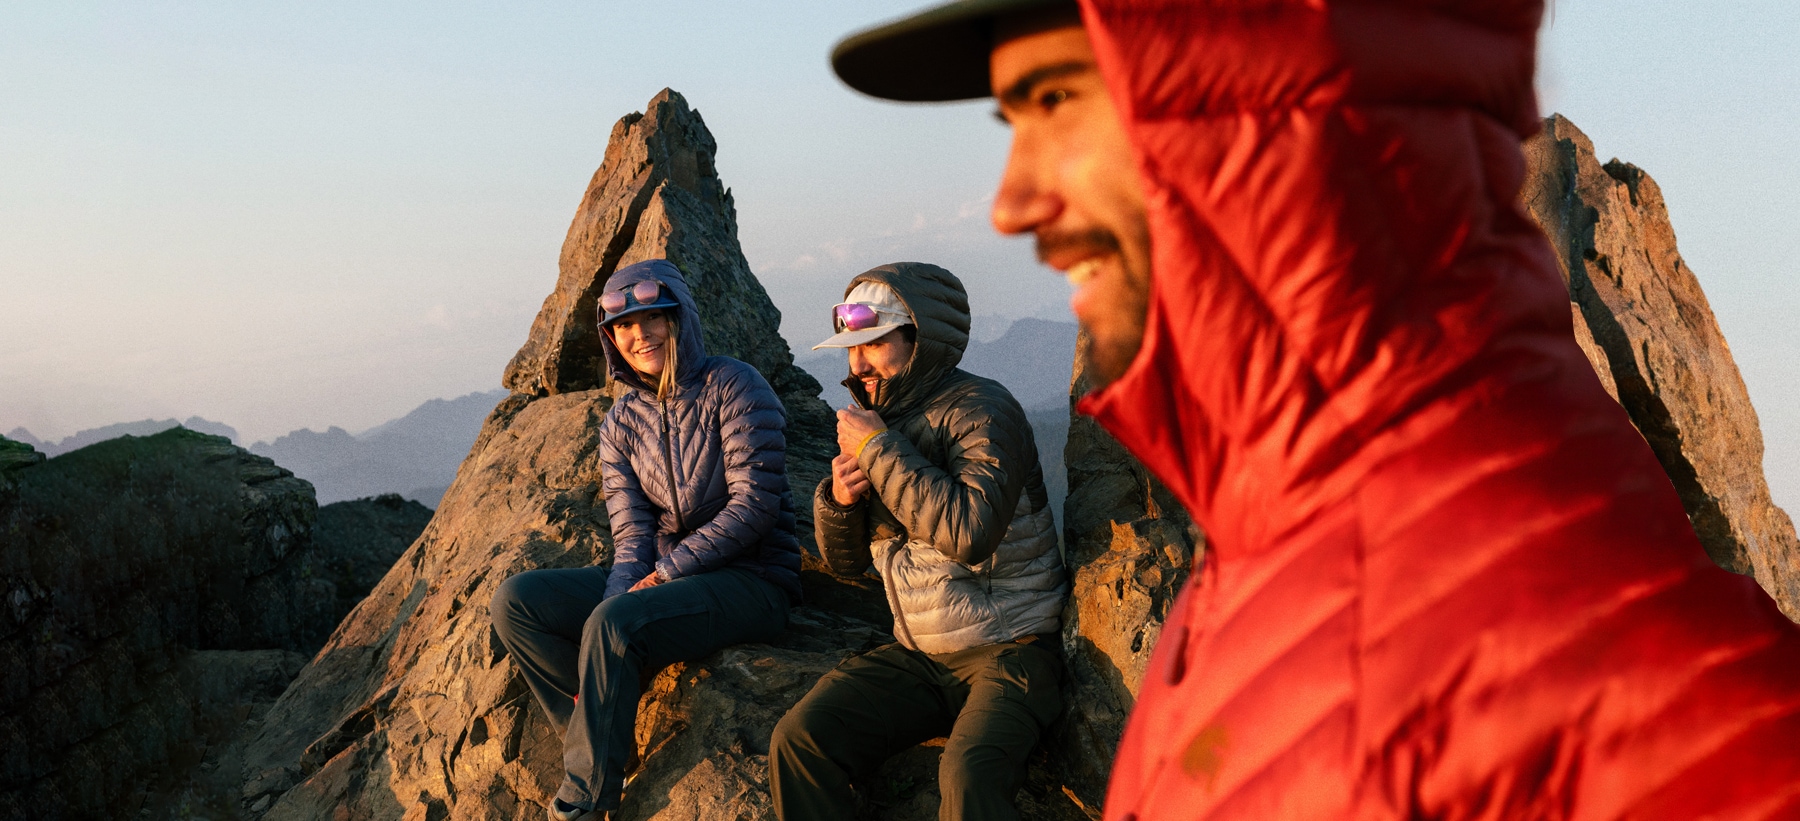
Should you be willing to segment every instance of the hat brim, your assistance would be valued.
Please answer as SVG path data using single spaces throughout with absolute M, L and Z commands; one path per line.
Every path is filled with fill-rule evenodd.
M 632 305 L 617 313 L 606 315 L 600 323 L 601 327 L 607 327 L 619 319 L 632 314 L 650 310 L 674 311 L 679 309 L 679 303 L 671 300 L 644 305 Z
M 990 97 L 989 56 L 994 44 L 994 18 L 1004 15 L 1033 10 L 1076 6 L 1072 0 L 959 0 L 848 36 L 833 49 L 831 59 L 834 71 L 850 87 L 874 97 L 907 102 L 942 102 Z
M 824 348 L 847 348 L 870 343 L 910 323 L 894 323 L 861 330 L 842 331 L 812 347 L 812 351 Z

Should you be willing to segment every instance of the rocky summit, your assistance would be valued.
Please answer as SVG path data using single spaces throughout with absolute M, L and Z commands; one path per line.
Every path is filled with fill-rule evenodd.
M 801 500 L 825 474 L 834 443 L 833 417 L 777 332 L 780 317 L 741 256 L 732 199 L 714 172 L 715 143 L 700 117 L 679 94 L 664 90 L 645 109 L 619 121 L 567 235 L 557 283 L 503 380 L 512 393 L 493 412 L 426 530 L 346 620 L 274 708 L 246 752 L 242 804 L 249 814 L 273 819 L 538 818 L 561 777 L 561 745 L 491 631 L 488 604 L 500 581 L 527 569 L 609 562 L 611 552 L 595 434 L 613 398 L 597 346 L 594 306 L 598 289 L 618 266 L 660 256 L 676 263 L 694 288 L 710 350 L 754 364 L 775 388 L 789 411 L 789 472 Z M 835 581 L 810 562 L 804 579 L 809 605 L 794 609 L 788 634 L 775 646 L 748 645 L 662 671 L 646 693 L 638 726 L 641 759 L 622 811 L 623 818 L 769 818 L 765 773 L 767 745 L 775 722 L 822 673 L 848 654 L 889 640 L 885 602 L 874 579 Z M 881 792 L 870 806 L 910 807 L 922 789 Z M 922 785 L 928 778 L 903 772 L 883 783 Z M 926 766 L 928 751 L 898 764 Z
M 794 366 L 772 305 L 740 253 L 732 198 L 715 173 L 713 136 L 680 95 L 665 91 L 617 124 L 567 235 L 554 288 L 502 380 L 511 393 L 494 411 L 430 524 L 335 632 L 244 745 L 241 809 L 247 816 L 277 819 L 519 819 L 540 817 L 560 777 L 560 743 L 491 631 L 487 604 L 501 580 L 526 569 L 605 563 L 611 555 L 595 436 L 616 389 L 607 384 L 593 316 L 597 290 L 616 267 L 659 256 L 674 260 L 695 287 L 709 350 L 746 360 L 763 372 L 788 406 L 791 480 L 799 500 L 826 476 L 834 423 L 816 381 Z M 1691 272 L 1680 262 L 1654 182 L 1628 165 L 1595 163 L 1590 145 L 1566 121 L 1556 119 L 1526 148 L 1533 167 L 1525 198 L 1568 266 L 1574 333 L 1598 375 L 1657 449 L 1715 559 L 1764 582 L 1792 612 L 1793 533 L 1763 486 L 1754 414 Z M 1075 591 L 1065 611 L 1066 713 L 1038 751 L 1019 803 L 1028 817 L 1097 819 L 1113 753 L 1172 600 L 1204 558 L 1205 536 L 1161 486 L 1090 420 L 1070 414 L 1064 544 Z M 657 673 L 643 697 L 637 731 L 640 759 L 618 816 L 628 819 L 770 819 L 765 760 L 773 724 L 818 678 L 846 655 L 889 641 L 890 618 L 876 578 L 832 579 L 809 555 L 803 580 L 807 598 L 776 645 L 744 645 Z M 934 818 L 938 743 L 903 752 L 862 789 L 862 819 Z M 1070 395 L 1087 388 L 1078 366 Z
M 1800 544 L 1789 516 L 1772 502 L 1764 477 L 1762 432 L 1746 388 L 1696 276 L 1681 258 L 1659 186 L 1641 168 L 1614 160 L 1600 164 L 1590 139 L 1565 118 L 1553 115 L 1524 147 L 1529 171 L 1522 199 L 1557 251 L 1576 310 L 1576 332 L 1595 367 L 1653 449 L 1679 493 L 1695 530 L 1714 561 L 1728 570 L 1753 576 L 1791 619 L 1800 620 Z
M 667 89 L 616 125 L 567 235 L 556 281 L 524 344 L 501 377 L 506 390 L 434 514 L 392 495 L 317 508 L 310 485 L 217 437 L 180 430 L 98 444 L 48 460 L 28 444 L 0 439 L 0 659 L 0 818 L 179 817 L 298 819 L 539 819 L 561 775 L 560 743 L 491 630 L 487 604 L 500 582 L 519 571 L 611 561 L 595 434 L 618 389 L 608 384 L 593 324 L 597 289 L 618 266 L 661 256 L 676 262 L 696 291 L 709 350 L 747 360 L 766 376 L 787 406 L 790 474 L 810 547 L 809 492 L 826 475 L 835 425 L 815 380 L 795 366 L 773 306 L 739 249 L 734 202 L 715 172 L 716 144 L 696 110 Z M 1656 183 L 1630 164 L 1597 162 L 1590 141 L 1564 119 L 1555 118 L 1525 147 L 1530 171 L 1522 203 L 1543 226 L 1565 267 L 1576 341 L 1662 461 L 1707 549 L 1721 566 L 1755 576 L 1791 616 L 1800 615 L 1800 554 L 1789 518 L 1768 499 L 1756 416 L 1694 274 L 1681 262 Z M 1065 712 L 1035 753 L 1019 807 L 1038 821 L 1098 819 L 1115 748 L 1175 595 L 1204 562 L 1205 536 L 1161 485 L 1091 420 L 1068 414 L 1064 547 L 1074 592 L 1064 611 Z M 878 578 L 835 579 L 810 555 L 802 572 L 806 598 L 775 645 L 742 645 L 658 672 L 645 690 L 637 726 L 638 756 L 620 819 L 771 819 L 765 756 L 774 723 L 823 673 L 848 655 L 890 641 L 891 620 Z M 861 788 L 859 818 L 895 821 L 936 817 L 939 739 L 899 754 Z M 1077 364 L 1070 397 L 1088 388 Z

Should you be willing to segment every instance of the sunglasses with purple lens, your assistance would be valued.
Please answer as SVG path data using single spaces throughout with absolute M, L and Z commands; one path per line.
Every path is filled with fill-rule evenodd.
M 848 302 L 833 306 L 833 319 L 836 332 L 857 331 L 875 327 L 880 324 L 880 317 L 876 310 L 867 304 Z
M 641 306 L 654 304 L 661 300 L 662 288 L 658 281 L 646 279 L 627 287 L 603 293 L 599 300 L 601 308 L 609 314 L 616 314 L 633 304 Z

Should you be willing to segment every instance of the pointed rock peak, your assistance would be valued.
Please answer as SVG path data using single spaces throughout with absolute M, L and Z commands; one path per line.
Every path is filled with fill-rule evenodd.
M 781 398 L 789 414 L 789 471 L 797 475 L 796 487 L 811 489 L 807 482 L 822 477 L 834 448 L 831 410 L 819 399 L 819 383 L 794 364 L 789 344 L 779 335 L 781 316 L 747 263 L 738 240 L 735 206 L 715 167 L 716 142 L 701 117 L 678 92 L 664 88 L 641 113 L 627 114 L 614 125 L 602 164 L 591 179 L 570 226 L 561 254 L 559 276 L 554 291 L 547 297 L 525 343 L 506 369 L 502 383 L 514 393 L 535 397 L 599 389 L 608 386 L 605 358 L 597 327 L 596 304 L 605 281 L 617 268 L 647 259 L 667 258 L 682 271 L 697 301 L 707 353 L 733 357 L 757 367 Z
M 587 186 L 565 239 L 556 290 L 547 297 L 526 341 L 506 369 L 503 382 L 511 391 L 540 395 L 600 388 L 608 381 L 593 310 L 599 291 L 629 251 L 637 259 L 664 255 L 667 249 L 654 243 L 637 243 L 639 222 L 661 188 L 678 189 L 703 207 L 690 216 L 715 247 L 705 249 L 717 256 L 741 258 L 734 211 L 713 163 L 717 142 L 683 95 L 665 87 L 641 113 L 629 113 L 614 124 L 603 162 Z

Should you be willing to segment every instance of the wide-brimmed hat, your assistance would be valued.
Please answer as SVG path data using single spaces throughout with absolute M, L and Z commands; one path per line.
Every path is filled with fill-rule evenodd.
M 856 285 L 846 296 L 845 301 L 833 308 L 834 329 L 838 332 L 812 348 L 848 348 L 872 342 L 903 326 L 915 324 L 911 313 L 892 288 L 883 283 L 866 281 Z M 840 315 L 857 313 L 856 307 L 866 308 L 872 325 L 864 324 L 858 328 L 840 321 Z
M 897 101 L 932 102 L 974 99 L 990 96 L 989 57 L 994 45 L 994 21 L 999 17 L 1041 10 L 1078 8 L 1074 0 L 961 0 L 932 8 L 850 35 L 836 45 L 830 57 L 835 72 L 847 85 L 868 95 Z

